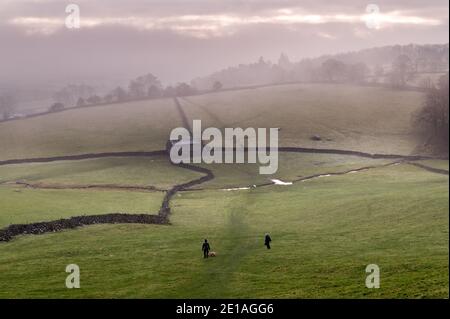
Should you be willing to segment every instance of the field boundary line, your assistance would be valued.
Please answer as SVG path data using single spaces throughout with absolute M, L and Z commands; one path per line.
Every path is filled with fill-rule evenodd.
M 75 110 L 88 108 L 92 108 L 113 105 L 117 105 L 135 102 L 161 100 L 168 99 L 174 96 L 162 97 L 152 98 L 148 97 L 132 99 L 121 101 L 104 102 L 96 104 L 92 104 L 75 106 L 71 106 L 60 110 L 50 111 L 45 111 L 28 114 L 21 117 L 15 117 L 0 120 L 0 124 L 7 122 L 22 120 L 54 114 Z M 282 86 L 286 86 L 300 84 L 309 84 L 316 85 L 314 84 L 337 85 L 335 84 L 346 85 L 346 83 L 314 82 L 296 81 L 285 81 L 287 82 L 270 83 L 241 86 L 225 88 L 218 90 L 201 90 L 197 93 L 180 96 L 178 97 L 192 97 L 224 92 L 248 90 L 256 89 L 275 86 L 275 87 Z M 383 83 L 367 83 L 358 84 L 357 86 L 364 87 L 383 88 L 401 91 L 409 91 L 424 92 L 423 88 L 411 86 L 406 86 L 402 88 L 393 88 L 388 85 L 384 85 Z
M 411 162 L 406 162 L 409 164 L 414 166 L 425 170 L 431 172 L 444 175 L 449 175 L 449 171 L 447 170 L 436 168 L 419 163 Z
M 41 234 L 60 231 L 67 229 L 72 229 L 88 225 L 103 224 L 119 224 L 128 223 L 151 224 L 161 224 L 159 225 L 167 224 L 167 221 L 159 215 L 143 214 L 111 213 L 112 214 L 92 215 L 78 216 L 51 221 L 31 223 L 27 224 L 13 224 L 6 227 L 7 228 L 0 229 L 0 242 L 7 242 L 20 235 L 31 234 Z
M 0 166 L 15 164 L 39 163 L 43 163 L 59 161 L 67 161 L 91 159 L 114 157 L 142 157 L 163 156 L 167 156 L 167 150 L 156 150 L 154 151 L 133 151 L 113 152 L 93 153 L 48 157 L 42 157 L 0 160 Z M 367 153 L 358 151 L 337 149 L 314 148 L 296 147 L 279 147 L 273 149 L 273 151 L 299 153 L 326 154 L 347 155 L 378 159 L 395 159 L 395 158 L 415 161 L 418 160 L 436 159 L 445 160 L 449 160 L 448 156 L 407 155 L 371 153 Z M 247 151 L 250 149 L 246 147 L 242 150 Z M 223 152 L 228 148 L 222 148 Z M 267 152 L 270 149 L 266 149 Z
M 83 190 L 87 189 L 110 190 L 138 191 L 145 192 L 164 192 L 168 189 L 160 189 L 153 186 L 126 185 L 110 184 L 58 184 L 44 183 L 40 182 L 34 183 L 18 180 L 16 181 L 8 181 L 0 183 L 4 185 L 17 185 L 22 186 L 27 188 L 40 189 L 70 190 Z
M 15 164 L 38 163 L 45 163 L 59 161 L 73 161 L 78 160 L 93 159 L 115 157 L 142 157 L 163 156 L 167 155 L 165 150 L 157 150 L 155 151 L 135 151 L 113 152 L 94 153 L 90 153 L 71 155 L 48 157 L 25 158 L 19 159 L 14 159 L 4 160 L 0 161 L 0 166 L 7 165 Z
M 211 170 L 193 165 L 180 163 L 181 164 L 173 164 L 173 165 L 187 169 L 196 172 L 205 174 L 205 175 L 197 179 L 182 184 L 174 185 L 171 189 L 167 191 L 162 203 L 159 213 L 162 216 L 167 219 L 171 212 L 170 202 L 176 193 L 180 191 L 184 191 L 193 186 L 201 184 L 211 180 L 215 178 L 215 177 Z

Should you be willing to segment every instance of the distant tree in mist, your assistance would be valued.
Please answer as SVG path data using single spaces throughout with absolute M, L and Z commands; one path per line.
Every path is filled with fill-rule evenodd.
M 321 66 L 326 81 L 331 82 L 336 82 L 341 81 L 345 78 L 346 74 L 346 65 L 342 62 L 335 59 L 329 59 L 322 63 L 322 68 Z
M 102 98 L 101 97 L 97 95 L 93 95 L 93 96 L 88 97 L 86 100 L 88 103 L 94 105 L 94 104 L 98 104 L 102 102 Z
M 366 81 L 366 77 L 369 75 L 370 69 L 366 64 L 361 62 L 353 64 L 347 64 L 341 61 L 334 59 L 328 59 L 323 62 L 320 69 L 315 71 L 314 76 L 316 81 L 320 80 L 328 82 L 344 82 L 361 83 Z
M 128 89 L 129 89 L 129 97 L 132 99 L 138 99 L 148 97 L 150 93 L 154 95 L 158 94 L 157 91 L 161 93 L 162 86 L 160 82 L 157 77 L 150 73 L 140 76 L 135 79 L 130 81 Z
M 196 93 L 197 91 L 192 87 L 188 84 L 183 82 L 184 83 L 179 83 L 175 88 L 175 92 L 176 96 L 183 96 L 192 95 Z
M 175 97 L 176 95 L 176 91 L 174 87 L 172 86 L 168 86 L 164 89 L 163 94 L 163 96 L 166 97 Z
M 191 83 L 196 88 L 202 90 L 211 90 L 214 81 L 220 81 L 225 88 L 288 82 L 337 82 L 356 81 L 348 79 L 351 74 L 347 74 L 347 66 L 362 62 L 372 69 L 373 81 L 389 81 L 391 77 L 391 67 L 386 67 L 401 55 L 406 55 L 412 62 L 411 72 L 407 76 L 412 76 L 419 72 L 447 72 L 449 65 L 449 49 L 448 44 L 430 45 L 412 45 L 399 45 L 380 47 L 338 54 L 333 56 L 320 56 L 316 58 L 306 58 L 296 62 L 291 62 L 285 54 L 281 54 L 277 63 L 273 64 L 269 60 L 260 59 L 253 63 L 231 66 L 213 73 L 207 76 L 193 79 Z M 395 86 L 402 86 L 401 72 L 392 76 Z M 329 59 L 335 60 L 326 67 L 328 63 L 322 69 L 322 64 Z M 369 81 L 368 77 L 363 81 Z M 345 64 L 345 67 L 341 63 Z
M 429 76 L 427 76 L 420 81 L 419 86 L 420 88 L 428 90 L 432 89 L 435 85 L 435 83 L 431 77 Z
M 95 91 L 93 87 L 83 84 L 75 85 L 77 84 L 69 84 L 61 89 L 54 93 L 53 97 L 56 102 L 62 103 L 67 106 L 75 106 L 79 99 L 80 98 L 86 99 L 90 96 L 94 95 Z
M 145 97 L 146 95 L 145 87 L 143 83 L 133 80 L 129 83 L 128 90 L 130 98 L 136 99 Z
M 384 75 L 384 70 L 383 66 L 379 65 L 376 65 L 374 69 L 374 74 L 376 77 L 380 77 Z
M 215 81 L 219 81 L 225 87 L 232 87 L 250 85 L 257 83 L 262 84 L 273 83 L 284 79 L 284 73 L 282 77 L 279 73 L 285 71 L 277 65 L 272 64 L 270 61 L 266 61 L 262 56 L 256 62 L 248 64 L 240 64 L 234 67 L 230 67 L 221 71 L 213 73 L 210 77 L 202 78 L 198 78 L 191 81 L 192 87 L 203 90 L 210 90 L 213 86 Z
M 163 92 L 162 88 L 155 85 L 151 85 L 148 89 L 147 92 L 147 97 L 152 98 L 158 98 L 162 96 Z
M 86 101 L 82 98 L 80 97 L 77 102 L 76 105 L 77 106 L 82 106 L 86 105 Z
M 426 132 L 428 132 L 432 141 L 446 147 L 448 151 L 449 135 L 449 73 L 441 77 L 437 85 L 433 85 L 428 89 L 423 107 L 417 115 L 416 120 L 418 124 L 427 129 Z
M 111 100 L 111 101 L 118 102 L 122 102 L 127 100 L 128 99 L 128 95 L 126 91 L 122 87 L 118 86 L 118 87 L 114 89 L 110 92 Z
M 103 98 L 103 100 L 106 102 L 104 103 L 109 103 L 113 102 L 114 96 L 110 93 L 106 94 Z
M 5 94 L 0 95 L 0 112 L 3 118 L 3 119 L 7 119 L 11 116 L 14 109 L 16 105 L 16 100 L 15 98 L 12 94 L 8 93 L 3 93 Z
M 412 62 L 408 55 L 402 54 L 397 57 L 392 64 L 392 68 L 390 76 L 390 84 L 394 87 L 398 88 L 405 87 L 408 80 L 411 79 L 414 70 Z
M 215 91 L 221 90 L 223 88 L 223 84 L 219 81 L 215 81 L 213 84 L 212 90 L 213 89 Z
M 287 55 L 284 53 L 282 53 L 279 58 L 278 61 L 277 65 L 284 70 L 288 70 L 292 68 L 293 64 L 292 63 L 289 59 Z
M 363 83 L 368 75 L 370 71 L 369 67 L 364 63 L 355 63 L 357 64 L 353 64 L 346 66 L 346 77 L 348 81 L 356 83 Z
M 64 104 L 60 102 L 55 102 L 57 103 L 52 104 L 49 109 L 50 112 L 54 112 L 59 111 L 64 109 Z
M 53 97 L 56 102 L 57 100 L 57 103 L 66 103 L 70 104 L 72 98 L 69 92 L 66 88 L 64 88 L 54 93 Z

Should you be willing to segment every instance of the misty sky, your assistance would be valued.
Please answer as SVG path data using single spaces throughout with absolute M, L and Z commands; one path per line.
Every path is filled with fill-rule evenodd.
M 108 83 L 123 80 L 151 71 L 166 84 L 189 80 L 194 77 L 204 75 L 228 66 L 256 61 L 260 55 L 275 62 L 282 51 L 293 60 L 324 54 L 342 52 L 384 45 L 418 43 L 448 43 L 448 0 L 397 0 L 367 1 L 345 0 L 341 1 L 305 0 L 135 0 L 0 0 L 0 85 L 37 84 L 41 85 L 68 82 L 84 83 L 99 82 Z M 65 27 L 65 6 L 71 3 L 79 5 L 81 12 L 81 29 L 69 29 Z M 370 28 L 365 24 L 372 17 L 366 11 L 367 4 L 376 4 L 381 12 L 377 15 L 376 28 Z

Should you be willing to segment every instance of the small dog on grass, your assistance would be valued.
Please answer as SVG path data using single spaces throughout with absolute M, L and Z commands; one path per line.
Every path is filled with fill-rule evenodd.
M 208 257 L 216 257 L 216 252 L 209 252 L 208 255 Z

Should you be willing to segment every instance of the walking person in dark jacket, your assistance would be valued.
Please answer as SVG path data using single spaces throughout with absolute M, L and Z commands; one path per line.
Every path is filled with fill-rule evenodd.
M 265 235 L 265 241 L 264 245 L 268 248 L 266 249 L 271 249 L 270 244 L 271 240 L 272 241 L 270 236 L 267 232 Z
M 203 244 L 202 247 L 203 255 L 204 253 L 204 258 L 208 258 L 208 255 L 210 250 L 210 246 L 207 240 L 208 239 L 205 239 Z

